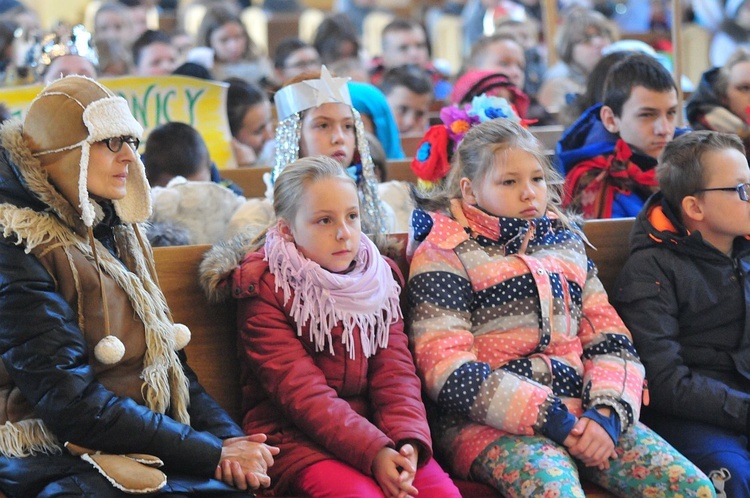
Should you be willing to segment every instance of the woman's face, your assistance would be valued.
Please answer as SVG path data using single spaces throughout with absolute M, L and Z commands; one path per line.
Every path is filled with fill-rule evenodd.
M 300 157 L 323 155 L 334 158 L 343 166 L 348 167 L 352 163 L 356 144 L 355 125 L 351 107 L 345 104 L 337 103 L 326 103 L 318 107 L 307 110 L 302 119 L 302 127 L 300 145 Z
M 747 110 L 750 105 L 750 61 L 736 63 L 730 70 L 728 75 L 727 98 L 726 104 L 730 111 L 745 121 L 749 118 Z
M 583 70 L 586 75 L 590 74 L 594 67 L 602 57 L 602 50 L 611 44 L 611 40 L 608 36 L 604 35 L 595 28 L 588 28 L 584 39 L 574 44 L 572 55 L 572 62 L 577 66 Z
M 236 138 L 242 143 L 252 148 L 257 155 L 261 154 L 264 144 L 273 136 L 271 107 L 269 102 L 265 100 L 248 108 L 242 120 L 242 126 L 237 134 Z
M 112 152 L 104 141 L 91 144 L 87 177 L 88 191 L 92 198 L 115 200 L 121 199 L 127 194 L 126 184 L 129 166 L 136 161 L 135 152 L 131 145 L 124 143 L 118 152 Z
M 227 63 L 239 62 L 243 58 L 247 48 L 247 34 L 243 25 L 236 22 L 230 22 L 221 26 L 213 31 L 209 38 L 210 47 L 215 51 L 215 57 L 217 61 Z

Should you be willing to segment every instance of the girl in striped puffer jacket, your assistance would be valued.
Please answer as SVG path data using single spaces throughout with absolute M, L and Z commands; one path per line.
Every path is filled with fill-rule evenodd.
M 631 336 L 610 304 L 592 262 L 587 258 L 581 233 L 558 208 L 560 195 L 550 187 L 561 184 L 529 131 L 506 119 L 496 119 L 473 127 L 457 150 L 457 160 L 445 191 L 423 200 L 412 221 L 413 242 L 420 243 L 413 255 L 408 290 L 411 312 L 411 337 L 418 369 L 432 408 L 432 427 L 435 443 L 457 475 L 490 484 L 508 496 L 584 496 L 578 475 L 592 480 L 619 496 L 713 496 L 713 487 L 703 473 L 653 432 L 638 422 L 645 372 L 631 341 Z

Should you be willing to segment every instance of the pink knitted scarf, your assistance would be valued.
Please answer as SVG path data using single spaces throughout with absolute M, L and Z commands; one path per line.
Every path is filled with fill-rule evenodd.
M 293 297 L 291 312 L 296 323 L 298 336 L 302 335 L 303 328 L 309 321 L 309 336 L 317 351 L 323 351 L 327 341 L 329 353 L 334 354 L 331 331 L 341 321 L 343 325 L 342 341 L 351 358 L 355 358 L 354 331 L 359 329 L 363 353 L 367 358 L 374 354 L 378 347 L 387 348 L 389 328 L 400 317 L 399 297 L 400 287 L 393 277 L 391 268 L 381 256 L 376 246 L 363 234 L 353 268 L 345 274 L 333 273 L 324 269 L 317 263 L 304 257 L 297 249 L 294 243 L 283 239 L 277 231 L 275 226 L 268 230 L 265 246 L 266 260 L 275 279 L 276 290 L 283 288 L 285 305 Z

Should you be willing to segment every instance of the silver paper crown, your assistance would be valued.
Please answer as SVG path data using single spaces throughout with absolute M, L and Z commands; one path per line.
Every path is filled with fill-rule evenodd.
M 299 145 L 301 137 L 301 112 L 326 103 L 342 103 L 351 107 L 355 125 L 356 141 L 362 164 L 362 174 L 363 178 L 358 187 L 363 209 L 362 218 L 362 229 L 366 234 L 387 233 L 386 211 L 378 194 L 377 181 L 361 115 L 352 105 L 347 83 L 349 78 L 333 78 L 327 69 L 323 65 L 320 79 L 307 80 L 285 87 L 275 94 L 275 99 L 279 121 L 276 130 L 275 164 L 271 176 L 272 183 L 285 167 L 299 158 Z
M 278 119 L 282 121 L 290 116 L 311 108 L 317 107 L 326 103 L 341 103 L 352 106 L 352 102 L 347 84 L 350 78 L 338 77 L 332 77 L 326 66 L 322 66 L 320 79 L 307 80 L 286 86 L 279 90 L 274 97 Z
M 94 66 L 98 66 L 98 59 L 95 51 L 91 44 L 91 35 L 83 25 L 74 25 L 69 32 L 62 30 L 45 34 L 34 44 L 30 47 L 26 55 L 26 66 L 35 70 L 38 75 L 43 74 L 49 64 L 56 58 L 65 55 L 78 55 L 89 60 Z

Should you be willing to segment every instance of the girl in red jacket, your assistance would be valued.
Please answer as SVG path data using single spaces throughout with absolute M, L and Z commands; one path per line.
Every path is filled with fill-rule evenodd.
M 402 278 L 394 262 L 381 257 L 376 246 L 361 232 L 359 199 L 355 183 L 336 160 L 322 155 L 298 160 L 282 170 L 274 185 L 274 209 L 278 221 L 265 233 L 264 242 L 252 241 L 242 247 L 216 247 L 203 267 L 228 266 L 213 272 L 238 301 L 238 319 L 243 362 L 244 430 L 249 434 L 265 432 L 269 443 L 282 449 L 269 473 L 275 494 L 290 493 L 296 496 L 409 497 L 460 497 L 451 480 L 432 458 L 431 441 L 420 389 L 399 309 L 400 287 L 393 275 Z

